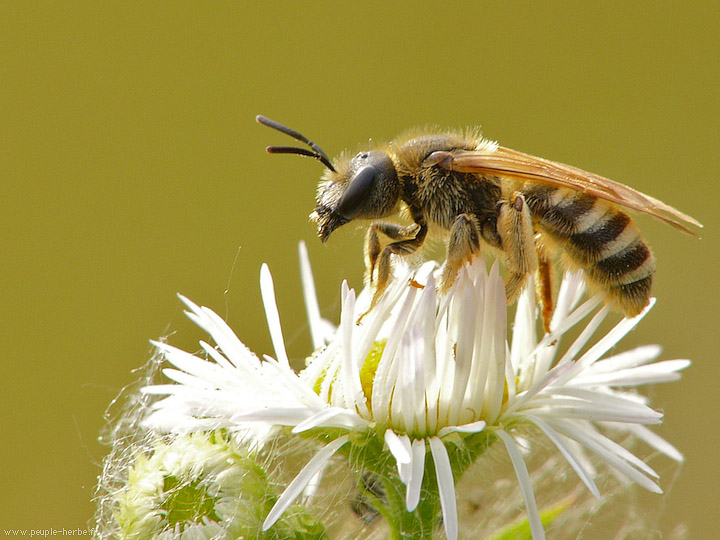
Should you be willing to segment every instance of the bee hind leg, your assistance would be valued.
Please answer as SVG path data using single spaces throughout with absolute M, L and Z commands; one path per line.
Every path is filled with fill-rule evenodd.
M 550 333 L 550 323 L 554 310 L 554 288 L 552 270 L 550 261 L 546 256 L 542 248 L 538 246 L 538 255 L 539 265 L 537 275 L 536 287 L 538 292 L 539 302 L 541 306 L 541 310 L 545 332 Z
M 456 278 L 459 271 L 463 264 L 472 260 L 472 257 L 480 252 L 480 236 L 478 222 L 473 216 L 466 214 L 461 214 L 456 219 L 451 229 L 447 249 L 447 256 L 443 267 L 439 285 L 440 292 L 445 292 L 449 291 Z
M 538 268 L 538 256 L 535 243 L 535 233 L 529 207 L 525 202 L 524 196 L 516 191 L 510 198 L 501 204 L 498 220 L 498 232 L 502 241 L 503 250 L 506 255 L 506 261 L 508 273 L 505 284 L 507 301 L 509 305 L 516 300 L 528 282 L 528 276 L 534 275 Z

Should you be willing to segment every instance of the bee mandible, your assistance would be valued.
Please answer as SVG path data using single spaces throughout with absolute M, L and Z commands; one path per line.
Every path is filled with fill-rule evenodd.
M 585 281 L 628 317 L 638 315 L 649 303 L 655 265 L 653 254 L 630 217 L 620 206 L 648 214 L 688 234 L 699 236 L 688 226 L 703 227 L 697 220 L 654 198 L 622 184 L 577 168 L 505 148 L 472 132 L 466 133 L 426 130 L 395 139 L 387 145 L 357 153 L 353 158 L 331 161 L 319 146 L 294 130 L 260 115 L 256 121 L 301 141 L 309 147 L 269 146 L 267 152 L 299 154 L 317 159 L 327 167 L 318 187 L 315 210 L 310 216 L 323 243 L 337 228 L 355 220 L 370 220 L 365 245 L 367 277 L 374 290 L 371 308 L 379 300 L 391 277 L 391 256 L 409 256 L 422 246 L 430 232 L 444 235 L 448 252 L 439 283 L 441 291 L 449 290 L 463 264 L 481 253 L 483 245 L 503 252 L 506 266 L 506 295 L 508 304 L 516 300 L 531 276 L 535 276 L 547 331 L 553 308 L 552 264 L 557 257 L 569 268 L 584 270 Z M 399 214 L 413 221 L 409 226 L 381 221 Z

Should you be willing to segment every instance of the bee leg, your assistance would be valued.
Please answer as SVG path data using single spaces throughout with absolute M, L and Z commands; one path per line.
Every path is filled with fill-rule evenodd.
M 366 286 L 370 286 L 372 283 L 377 260 L 382 249 L 376 226 L 370 226 L 367 231 L 364 252 L 366 268 L 365 282 Z
M 448 243 L 446 260 L 443 268 L 439 286 L 440 292 L 447 292 L 454 282 L 460 269 L 465 262 L 470 262 L 473 256 L 480 252 L 480 236 L 479 227 L 477 221 L 473 216 L 466 214 L 461 214 L 456 219 L 452 226 Z
M 407 255 L 413 253 L 422 245 L 427 234 L 427 226 L 423 221 L 419 221 L 415 224 L 407 227 L 388 223 L 376 223 L 371 226 L 366 238 L 366 262 L 368 269 L 367 279 L 374 289 L 370 306 L 367 311 L 358 319 L 358 323 L 377 304 L 389 282 L 392 267 L 391 260 L 391 255 Z M 378 233 L 382 233 L 393 241 L 382 249 Z
M 538 268 L 536 286 L 540 303 L 545 332 L 550 333 L 550 323 L 554 310 L 554 291 L 552 269 L 549 258 L 539 236 L 536 239 L 536 249 L 538 257 Z
M 530 210 L 526 203 L 523 195 L 516 191 L 510 198 L 501 204 L 498 220 L 498 230 L 506 257 L 508 273 L 506 280 L 506 298 L 508 303 L 514 302 L 523 290 L 527 282 L 527 276 L 535 274 L 538 268 L 538 258 L 534 239 L 535 235 Z
M 369 228 L 366 236 L 365 251 L 365 259 L 367 272 L 366 277 L 366 284 L 371 285 L 373 281 L 378 258 L 383 250 L 378 232 L 394 241 L 415 239 L 420 227 L 418 224 L 406 227 L 389 223 L 376 223 Z

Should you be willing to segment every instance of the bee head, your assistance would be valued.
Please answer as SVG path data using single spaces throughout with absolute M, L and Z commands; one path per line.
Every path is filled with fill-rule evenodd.
M 332 232 L 339 227 L 355 219 L 375 219 L 385 217 L 393 212 L 398 201 L 400 193 L 400 186 L 394 164 L 386 152 L 379 150 L 374 150 L 359 153 L 337 171 L 327 171 L 318 188 L 316 209 L 309 217 L 318 224 L 318 234 L 324 243 Z
M 324 243 L 335 229 L 355 219 L 377 219 L 391 214 L 396 207 L 400 194 L 400 185 L 393 161 L 385 151 L 375 150 L 359 153 L 347 162 L 336 168 L 321 148 L 299 133 L 283 125 L 258 115 L 255 119 L 262 124 L 282 132 L 308 145 L 310 149 L 294 147 L 267 146 L 267 151 L 271 153 L 290 153 L 316 158 L 324 164 L 327 170 L 318 188 L 316 209 L 310 216 L 311 220 L 317 223 L 319 236 Z

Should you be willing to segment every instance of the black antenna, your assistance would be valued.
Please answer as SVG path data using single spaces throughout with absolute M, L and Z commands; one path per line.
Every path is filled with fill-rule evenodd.
M 308 145 L 313 151 L 298 147 L 282 146 L 268 146 L 265 150 L 269 153 L 273 153 L 296 154 L 317 159 L 333 172 L 336 172 L 329 158 L 321 148 L 306 137 L 296 131 L 270 119 L 261 115 L 257 115 L 255 120 L 259 123 L 279 131 L 292 137 Z

